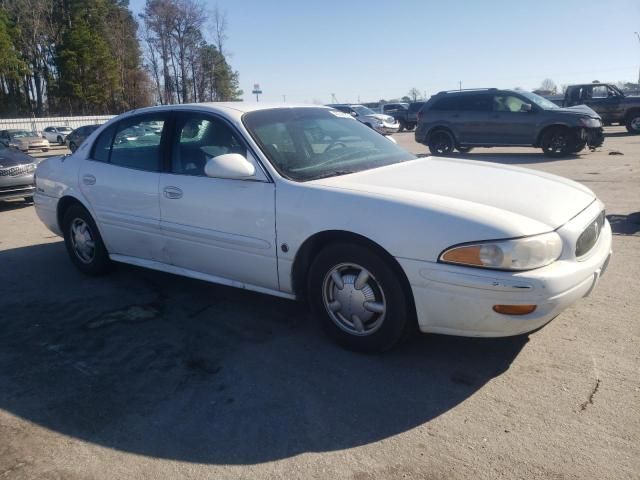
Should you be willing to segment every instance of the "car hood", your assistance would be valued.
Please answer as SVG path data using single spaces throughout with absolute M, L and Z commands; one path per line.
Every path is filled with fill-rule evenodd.
M 556 112 L 567 113 L 571 114 L 584 116 L 585 114 L 592 118 L 600 119 L 601 118 L 598 113 L 586 105 L 578 105 L 570 107 L 562 107 L 551 111 Z
M 428 157 L 370 170 L 318 180 L 311 182 L 327 187 L 353 190 L 375 196 L 382 196 L 423 208 L 443 211 L 450 215 L 496 224 L 513 223 L 513 234 L 529 235 L 554 230 L 578 214 L 595 200 L 593 192 L 582 185 L 561 177 L 533 170 L 490 163 L 432 157 Z M 507 231 L 510 225 L 503 225 Z
M 20 165 L 35 163 L 35 159 L 32 157 L 20 151 L 12 149 L 2 149 L 0 152 L 0 168 L 4 168 L 9 167 Z
M 36 136 L 28 136 L 26 137 L 22 137 L 14 138 L 13 137 L 12 142 L 19 143 L 27 143 L 37 141 L 43 141 L 42 137 Z

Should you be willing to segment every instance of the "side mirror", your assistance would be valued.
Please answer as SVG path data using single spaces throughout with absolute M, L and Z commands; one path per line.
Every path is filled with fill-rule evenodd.
M 520 110 L 522 112 L 531 112 L 532 110 L 532 105 L 530 104 L 522 104 Z
M 213 178 L 234 179 L 246 179 L 255 176 L 255 168 L 253 164 L 246 159 L 243 155 L 236 153 L 230 153 L 221 155 L 208 159 L 205 165 L 205 174 L 209 177 Z

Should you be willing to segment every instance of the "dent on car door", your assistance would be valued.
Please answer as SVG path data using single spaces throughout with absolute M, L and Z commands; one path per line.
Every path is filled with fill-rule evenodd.
M 167 117 L 163 114 L 153 114 L 125 119 L 109 127 L 99 135 L 92 146 L 89 159 L 83 162 L 79 172 L 79 183 L 81 191 L 89 201 L 106 245 L 111 254 L 117 254 L 159 261 L 163 261 L 163 238 L 160 231 L 160 212 L 158 196 L 158 187 L 162 154 L 163 132 L 137 136 L 130 135 L 131 129 L 144 122 L 153 121 L 161 122 L 163 126 Z
M 166 239 L 166 254 L 173 265 L 209 275 L 271 289 L 278 289 L 275 225 L 274 184 L 268 181 L 240 135 L 222 119 L 212 115 L 195 112 L 177 114 L 171 142 L 171 159 L 168 173 L 162 173 L 160 184 L 161 226 Z M 205 165 L 211 158 L 228 153 L 238 153 L 251 161 L 256 168 L 256 176 L 249 179 L 212 178 L 205 175 Z

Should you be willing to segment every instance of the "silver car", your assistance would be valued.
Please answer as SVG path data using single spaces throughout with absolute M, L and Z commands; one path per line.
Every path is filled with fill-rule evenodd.
M 34 173 L 36 169 L 37 163 L 36 159 L 26 154 L 14 149 L 6 147 L 0 143 L 0 200 L 4 200 L 16 198 L 23 198 L 30 201 L 35 191 L 35 186 Z
M 380 133 L 386 135 L 397 133 L 399 129 L 399 123 L 394 117 L 387 115 L 377 113 L 365 106 L 357 104 L 332 104 L 328 106 L 340 111 L 351 115 L 359 121 Z
M 19 129 L 9 129 L 0 131 L 0 142 L 5 146 L 15 148 L 24 152 L 34 149 L 42 150 L 43 152 L 47 152 L 50 147 L 49 141 L 41 137 L 35 132 Z

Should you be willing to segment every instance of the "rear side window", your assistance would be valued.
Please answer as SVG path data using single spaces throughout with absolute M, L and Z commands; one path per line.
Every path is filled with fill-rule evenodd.
M 115 124 L 106 129 L 99 135 L 94 144 L 91 156 L 92 159 L 98 161 L 108 163 L 114 134 L 115 130 Z
M 117 125 L 111 148 L 110 163 L 124 167 L 149 171 L 160 171 L 161 151 L 160 145 L 165 121 L 165 115 L 147 115 L 142 117 L 135 117 L 120 121 Z
M 465 106 L 465 102 L 463 97 L 459 96 L 448 96 L 440 99 L 436 101 L 431 110 L 446 111 L 458 111 L 463 110 Z
M 454 94 L 438 100 L 432 109 L 434 110 L 451 111 L 462 111 L 485 112 L 490 112 L 492 105 L 492 96 L 484 94 L 478 95 L 460 95 Z

